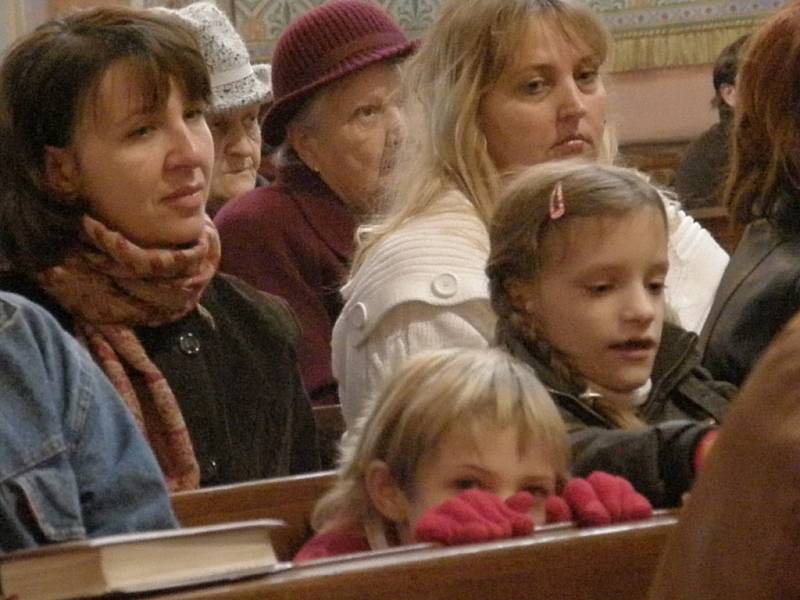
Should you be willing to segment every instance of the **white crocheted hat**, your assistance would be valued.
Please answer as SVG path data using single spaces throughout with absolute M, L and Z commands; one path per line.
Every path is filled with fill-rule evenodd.
M 228 18 L 217 6 L 210 2 L 197 2 L 178 10 L 161 8 L 153 9 L 169 14 L 191 30 L 195 37 L 206 62 L 209 71 L 212 90 L 212 104 L 209 110 L 213 113 L 224 112 L 251 104 L 269 102 L 273 96 L 270 77 L 271 69 L 269 64 L 252 65 L 246 46 Z

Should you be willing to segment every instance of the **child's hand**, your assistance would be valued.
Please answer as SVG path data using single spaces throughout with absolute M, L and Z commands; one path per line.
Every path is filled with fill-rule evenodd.
M 652 515 L 652 507 L 649 501 L 635 490 L 629 481 L 623 478 L 599 471 L 595 471 L 586 478 L 573 478 L 567 484 L 561 497 L 551 496 L 546 502 L 547 522 L 557 522 L 573 519 L 581 526 L 608 524 L 648 518 Z
M 415 537 L 418 541 L 437 542 L 447 545 L 452 545 L 502 539 L 532 534 L 534 527 L 533 520 L 529 513 L 534 503 L 534 497 L 529 492 L 520 492 L 509 498 L 504 502 L 493 493 L 478 489 L 468 489 L 424 513 L 417 523 L 415 530 Z

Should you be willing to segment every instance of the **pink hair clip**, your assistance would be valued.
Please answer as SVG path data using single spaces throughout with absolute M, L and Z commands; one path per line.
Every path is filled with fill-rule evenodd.
M 550 196 L 549 207 L 549 215 L 552 220 L 556 220 L 562 217 L 565 213 L 565 206 L 561 180 L 555 184 Z

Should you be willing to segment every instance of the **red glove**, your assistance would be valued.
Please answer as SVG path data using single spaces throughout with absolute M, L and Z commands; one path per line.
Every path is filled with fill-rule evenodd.
M 532 534 L 534 527 L 533 520 L 529 513 L 534 503 L 534 497 L 529 492 L 520 492 L 509 498 L 504 502 L 493 493 L 478 489 L 468 489 L 425 512 L 418 521 L 415 530 L 415 537 L 417 541 L 437 542 L 447 545 L 452 545 L 502 539 Z
M 697 473 L 701 470 L 709 451 L 713 446 L 719 433 L 719 429 L 712 429 L 706 433 L 697 445 L 694 455 L 693 462 L 694 472 Z
M 548 498 L 545 505 L 548 523 L 574 519 L 580 526 L 601 525 L 650 518 L 652 514 L 652 507 L 649 501 L 635 490 L 629 481 L 623 478 L 599 471 L 595 471 L 586 478 L 573 478 L 567 484 L 561 497 L 553 496 Z

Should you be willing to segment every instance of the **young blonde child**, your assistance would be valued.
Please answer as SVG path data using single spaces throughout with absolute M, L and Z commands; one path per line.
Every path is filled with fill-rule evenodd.
M 493 540 L 532 533 L 535 524 L 572 518 L 583 524 L 600 524 L 650 516 L 651 505 L 621 478 L 602 473 L 566 482 L 569 464 L 569 450 L 566 429 L 551 398 L 530 368 L 499 349 L 481 350 L 451 349 L 425 352 L 414 356 L 386 382 L 386 386 L 343 445 L 338 481 L 316 507 L 311 523 L 319 533 L 298 552 L 297 561 L 424 541 L 452 544 Z
M 665 321 L 665 283 L 668 267 L 668 222 L 659 192 L 634 170 L 575 161 L 545 163 L 525 170 L 506 187 L 490 230 L 491 253 L 487 266 L 492 303 L 498 317 L 497 342 L 534 369 L 552 395 L 568 426 L 574 459 L 573 474 L 602 469 L 626 477 L 657 506 L 676 505 L 688 487 L 726 411 L 733 386 L 712 380 L 701 367 L 694 348 L 697 336 Z

